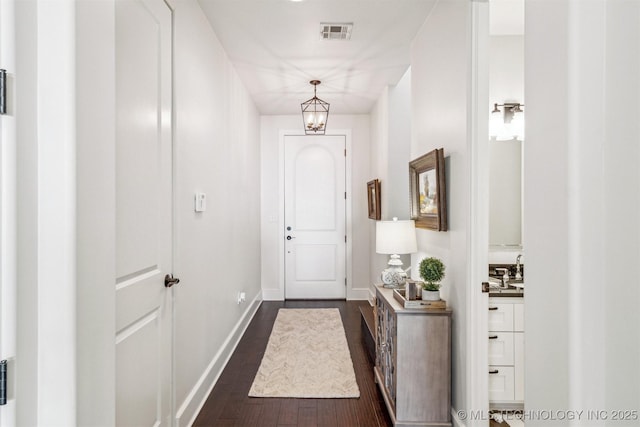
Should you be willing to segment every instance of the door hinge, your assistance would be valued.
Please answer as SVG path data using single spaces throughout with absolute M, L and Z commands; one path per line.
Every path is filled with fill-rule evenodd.
M 6 70 L 2 69 L 0 69 L 0 114 L 3 114 L 2 115 L 6 114 L 6 88 L 7 90 L 6 83 Z
M 347 151 L 345 147 L 344 151 L 344 155 L 346 158 L 347 154 Z
M 346 276 L 344 280 L 345 286 L 346 288 L 347 285 L 347 280 Z
M 347 198 L 347 192 L 344 192 L 344 197 L 346 201 Z
M 0 405 L 6 405 L 7 401 L 7 360 L 2 360 L 0 363 Z
M 347 241 L 347 237 L 345 234 L 344 238 L 345 244 Z

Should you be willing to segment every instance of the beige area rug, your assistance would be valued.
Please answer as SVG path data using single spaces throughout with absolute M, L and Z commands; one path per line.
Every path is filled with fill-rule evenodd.
M 249 397 L 331 398 L 356 398 L 360 396 L 343 326 L 338 309 L 280 309 L 276 319 L 260 366 L 249 393 Z

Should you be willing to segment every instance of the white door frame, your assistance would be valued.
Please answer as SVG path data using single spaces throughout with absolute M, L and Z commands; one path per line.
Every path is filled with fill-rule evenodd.
M 75 3 L 68 1 L 55 2 L 16 2 L 16 69 L 15 92 L 19 108 L 16 124 L 17 138 L 17 184 L 18 245 L 17 275 L 20 286 L 17 305 L 18 331 L 16 377 L 20 383 L 16 405 L 18 423 L 22 425 L 75 425 L 77 412 L 76 375 L 76 200 L 76 74 Z M 42 399 L 55 394 L 56 399 Z
M 7 360 L 9 385 L 6 404 L 0 408 L 0 427 L 16 425 L 15 410 L 14 382 L 12 377 L 15 373 L 16 340 L 17 272 L 17 252 L 16 177 L 16 141 L 16 126 L 13 105 L 12 89 L 7 88 L 7 114 L 0 116 L 0 360 Z M 12 82 L 15 71 L 15 5 L 13 0 L 0 1 L 0 68 L 7 70 L 7 87 Z
M 471 33 L 470 58 L 470 82 L 468 98 L 469 123 L 468 148 L 469 155 L 470 205 L 468 229 L 468 252 L 467 327 L 468 333 L 466 338 L 467 356 L 467 408 L 455 408 L 467 411 L 467 420 L 458 420 L 456 412 L 452 414 L 457 423 L 469 426 L 487 426 L 487 420 L 483 416 L 475 417 L 473 413 L 487 415 L 489 408 L 488 373 L 488 294 L 481 293 L 481 283 L 487 279 L 488 253 L 488 211 L 489 182 L 488 178 L 489 104 L 489 2 L 481 0 L 472 0 L 471 5 L 470 23 Z
M 336 129 L 331 131 L 327 131 L 324 135 L 331 136 L 345 136 L 346 155 L 345 162 L 345 186 L 347 194 L 346 204 L 345 221 L 347 239 L 346 250 L 346 275 L 347 279 L 346 294 L 347 300 L 355 297 L 352 288 L 352 188 L 352 132 L 348 129 Z M 284 150 L 284 142 L 286 136 L 300 136 L 306 134 L 301 130 L 280 130 L 279 135 L 279 157 L 280 165 L 279 170 L 278 213 L 279 219 L 278 223 L 279 227 L 278 237 L 279 241 L 278 248 L 278 273 L 279 281 L 278 296 L 280 300 L 284 300 L 285 296 L 284 284 L 285 278 L 285 258 L 284 254 L 285 248 L 285 223 L 284 219 L 285 211 L 284 205 L 285 201 Z

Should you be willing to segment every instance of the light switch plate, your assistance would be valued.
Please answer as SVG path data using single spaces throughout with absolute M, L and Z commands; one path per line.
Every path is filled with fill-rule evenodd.
M 198 212 L 202 212 L 206 211 L 206 195 L 205 193 L 201 193 L 197 192 L 199 193 L 195 193 L 195 211 Z

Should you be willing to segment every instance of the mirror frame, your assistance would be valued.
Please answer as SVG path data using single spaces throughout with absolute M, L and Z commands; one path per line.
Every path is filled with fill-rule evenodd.
M 432 151 L 416 159 L 412 160 L 409 164 L 410 198 L 411 196 L 411 217 L 415 222 L 415 227 L 440 231 L 447 231 L 447 207 L 444 150 L 441 148 Z M 424 213 L 420 211 L 420 184 L 419 180 L 421 175 L 435 169 L 436 183 L 436 193 L 435 197 L 437 209 L 435 213 Z

